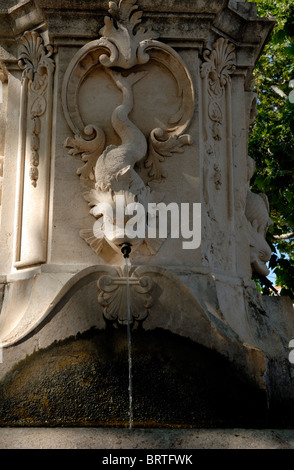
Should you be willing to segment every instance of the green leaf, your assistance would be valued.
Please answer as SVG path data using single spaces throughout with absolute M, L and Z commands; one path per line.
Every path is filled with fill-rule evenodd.
M 277 282 L 282 288 L 282 295 L 290 295 L 294 300 L 294 240 L 275 240 L 273 236 L 294 231 L 294 178 L 293 174 L 294 162 L 294 21 L 294 3 L 287 0 L 253 0 L 257 5 L 259 17 L 272 16 L 277 18 L 277 23 L 271 36 L 260 57 L 255 69 L 255 90 L 258 96 L 258 114 L 254 123 L 250 129 L 248 153 L 256 161 L 256 169 L 255 174 L 251 181 L 253 192 L 265 192 L 268 196 L 270 207 L 270 216 L 275 225 L 270 227 L 267 238 L 273 245 L 277 258 L 273 258 L 271 262 L 277 276 Z M 263 293 L 267 292 L 257 279 L 256 282 Z M 281 95 L 286 94 L 286 99 Z

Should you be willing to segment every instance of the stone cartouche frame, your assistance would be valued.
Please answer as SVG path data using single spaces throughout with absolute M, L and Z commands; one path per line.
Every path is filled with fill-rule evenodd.
M 161 165 L 165 158 L 184 151 L 184 146 L 192 143 L 191 136 L 184 133 L 191 121 L 194 111 L 194 91 L 191 77 L 181 57 L 173 48 L 157 40 L 159 34 L 141 25 L 142 13 L 138 8 L 137 0 L 121 0 L 116 2 L 109 2 L 109 16 L 104 17 L 104 26 L 99 32 L 101 37 L 86 44 L 77 52 L 70 62 L 64 76 L 62 95 L 62 101 L 65 118 L 74 136 L 66 139 L 65 146 L 69 148 L 69 154 L 82 157 L 83 165 L 77 172 L 83 186 L 87 188 L 84 197 L 91 208 L 90 212 L 98 222 L 93 230 L 82 229 L 80 235 L 98 255 L 110 248 L 118 253 L 121 240 L 107 239 L 103 233 L 104 214 L 98 209 L 98 204 L 106 202 L 114 207 L 117 196 L 124 196 L 125 204 L 139 202 L 145 206 L 150 202 L 158 202 L 154 193 L 148 185 L 151 180 L 160 181 L 167 176 Z M 149 249 L 150 255 L 154 255 L 160 247 L 162 240 L 156 243 L 145 238 L 133 244 L 133 250 L 138 249 L 144 244 Z M 144 162 L 145 167 L 149 170 L 147 183 L 142 180 L 135 166 Z

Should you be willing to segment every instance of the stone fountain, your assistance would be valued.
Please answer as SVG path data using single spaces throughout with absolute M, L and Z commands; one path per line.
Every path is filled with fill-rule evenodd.
M 257 17 L 256 5 L 242 0 L 176 0 L 64 1 L 52 0 L 10 0 L 0 12 L 0 73 L 3 101 L 0 105 L 1 187 L 0 272 L 0 339 L 4 354 L 0 369 L 0 425 L 127 426 L 128 376 L 126 326 L 128 322 L 126 289 L 129 285 L 130 321 L 132 326 L 134 426 L 248 426 L 293 423 L 293 367 L 289 361 L 289 341 L 294 338 L 293 306 L 288 298 L 260 296 L 251 277 L 253 272 L 267 276 L 271 250 L 264 237 L 271 222 L 267 196 L 249 190 L 255 166 L 247 151 L 249 127 L 258 111 L 252 71 L 275 24 L 273 19 Z M 121 250 L 123 242 L 131 248 L 128 278 Z M 171 219 L 165 233 L 157 230 L 160 216 L 166 220 Z

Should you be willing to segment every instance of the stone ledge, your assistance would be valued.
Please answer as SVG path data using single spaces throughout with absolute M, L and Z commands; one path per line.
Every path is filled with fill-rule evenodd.
M 294 430 L 282 429 L 177 429 L 130 429 L 74 428 L 0 428 L 0 449 L 294 449 Z

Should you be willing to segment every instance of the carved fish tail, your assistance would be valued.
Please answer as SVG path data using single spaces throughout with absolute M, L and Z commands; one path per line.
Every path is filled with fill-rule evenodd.
M 116 85 L 121 89 L 125 88 L 131 91 L 132 86 L 144 77 L 148 72 L 146 71 L 142 71 L 134 73 L 132 73 L 127 76 L 123 76 L 120 72 L 116 72 L 112 70 L 107 70 L 107 71 Z
M 124 77 L 124 80 L 131 86 L 132 86 L 143 78 L 149 72 L 145 71 L 140 71 L 142 72 L 132 73 L 126 77 Z

